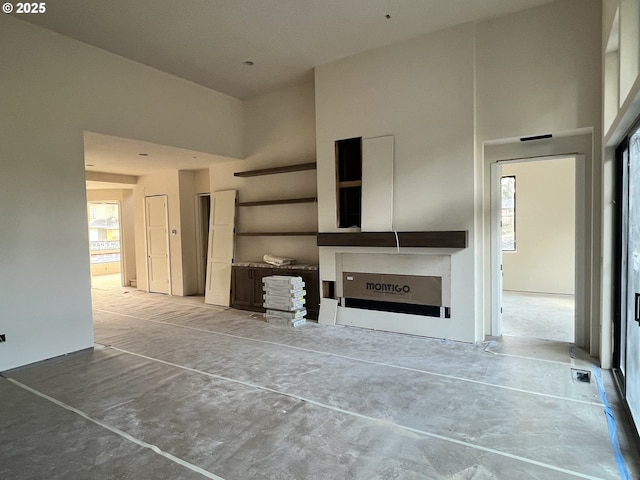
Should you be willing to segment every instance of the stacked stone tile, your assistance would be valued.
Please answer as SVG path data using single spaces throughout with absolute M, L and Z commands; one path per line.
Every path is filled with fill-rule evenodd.
M 284 325 L 296 327 L 306 323 L 305 317 L 307 313 L 305 307 L 305 284 L 301 277 L 276 275 L 264 277 L 262 280 L 263 284 L 263 306 L 267 309 L 265 315 L 268 323 Z

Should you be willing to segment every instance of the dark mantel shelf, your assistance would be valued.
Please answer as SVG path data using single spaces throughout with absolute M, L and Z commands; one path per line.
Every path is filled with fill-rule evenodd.
M 311 203 L 317 203 L 317 197 L 305 197 L 303 198 L 291 198 L 287 199 L 267 200 L 260 201 L 240 202 L 237 205 L 240 207 L 263 206 L 278 205 L 294 204 Z
M 236 235 L 241 236 L 316 236 L 318 232 L 293 232 L 287 231 L 289 232 L 237 232 Z
M 400 247 L 439 248 L 453 248 L 460 249 L 467 248 L 468 244 L 468 231 L 424 231 L 422 232 L 397 232 L 398 243 Z M 344 232 L 342 233 L 318 233 L 317 238 L 317 246 L 349 246 L 372 247 L 396 247 L 396 232 Z
M 309 163 L 291 165 L 262 169 L 247 171 L 235 172 L 233 176 L 243 177 L 247 177 L 267 175 L 303 171 L 308 170 L 312 170 L 316 169 L 316 162 L 311 162 Z

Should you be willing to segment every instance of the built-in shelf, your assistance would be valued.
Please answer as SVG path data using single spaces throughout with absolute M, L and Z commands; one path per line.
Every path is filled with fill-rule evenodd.
M 316 169 L 316 165 L 315 161 L 310 163 L 307 163 L 262 169 L 238 172 L 234 172 L 234 176 L 241 177 L 247 177 L 268 175 L 285 173 L 303 171 L 308 170 L 312 170 Z
M 239 232 L 235 234 L 238 236 L 316 236 L 318 232 Z
M 404 247 L 437 248 L 467 248 L 468 244 L 468 231 L 429 231 L 425 232 L 368 232 L 318 233 L 317 238 L 317 246 L 350 246 L 373 247 Z
M 274 205 L 297 204 L 310 203 L 317 203 L 317 197 L 307 197 L 303 198 L 297 198 L 285 199 L 269 200 L 259 201 L 245 202 L 241 202 L 237 204 L 240 207 L 265 206 Z

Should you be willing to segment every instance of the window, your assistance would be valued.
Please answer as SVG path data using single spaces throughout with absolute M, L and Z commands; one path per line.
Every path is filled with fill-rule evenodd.
M 515 224 L 516 219 L 515 214 L 515 176 L 503 176 L 501 180 L 501 242 L 503 251 L 516 251 Z
M 348 139 L 335 141 L 336 163 L 337 206 L 338 222 L 338 228 L 361 227 L 361 214 L 362 174 L 362 137 Z

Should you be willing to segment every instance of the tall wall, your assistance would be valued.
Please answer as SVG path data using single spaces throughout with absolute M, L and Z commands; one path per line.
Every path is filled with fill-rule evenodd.
M 479 23 L 477 27 L 476 81 L 477 101 L 477 134 L 478 162 L 477 190 L 484 195 L 478 202 L 478 222 L 484 225 L 484 235 L 481 240 L 485 254 L 478 259 L 482 265 L 483 276 L 479 278 L 477 296 L 483 300 L 485 322 L 488 334 L 491 319 L 490 216 L 490 158 L 482 157 L 482 150 L 501 142 L 512 152 L 511 158 L 518 158 L 574 152 L 584 154 L 584 174 L 578 188 L 584 191 L 585 216 L 580 220 L 581 237 L 585 244 L 584 253 L 576 266 L 580 271 L 581 284 L 575 284 L 583 303 L 577 306 L 578 323 L 576 330 L 576 340 L 579 345 L 591 345 L 591 354 L 598 356 L 600 237 L 600 196 L 601 82 L 600 28 L 601 4 L 600 0 L 561 0 L 547 5 Z M 552 133 L 555 138 L 546 141 L 520 142 L 518 137 Z M 586 148 L 582 148 L 582 137 L 591 134 L 591 140 Z
M 489 164 L 483 161 L 483 145 L 490 141 L 511 141 L 521 136 L 543 133 L 567 134 L 593 132 L 595 141 L 585 153 L 589 162 L 599 162 L 600 110 L 600 0 L 563 0 L 536 8 L 474 24 L 462 25 L 395 45 L 370 51 L 318 67 L 315 75 L 318 167 L 319 225 L 321 232 L 337 231 L 336 220 L 334 141 L 342 138 L 395 135 L 394 194 L 394 230 L 469 230 L 469 248 L 451 254 L 451 319 L 446 321 L 425 319 L 428 335 L 468 341 L 481 340 L 490 321 L 490 238 Z M 585 184 L 597 186 L 589 191 L 588 213 L 590 242 L 586 261 L 597 272 L 599 242 L 595 235 L 598 231 L 599 177 L 590 163 Z M 335 280 L 335 250 L 320 248 L 321 277 L 325 280 Z
M 315 161 L 315 119 L 314 86 L 310 84 L 288 88 L 249 99 L 244 102 L 245 130 L 245 150 L 247 157 L 241 161 L 219 164 L 211 167 L 211 191 L 238 189 L 240 202 L 316 196 L 316 170 L 247 178 L 235 177 L 233 172 L 312 162 Z M 237 231 L 317 231 L 317 205 L 313 203 L 304 204 L 248 207 L 237 209 Z M 260 261 L 265 253 L 294 258 L 300 263 L 318 264 L 318 250 L 315 236 L 275 237 L 248 237 L 236 236 L 236 261 Z
M 4 220 L 0 233 L 0 333 L 6 334 L 7 341 L 0 346 L 0 371 L 14 367 L 93 346 L 93 331 L 90 292 L 83 135 L 86 130 L 229 156 L 242 157 L 242 103 L 235 99 L 4 15 L 0 19 L 0 83 L 7 94 L 0 95 L 0 129 L 3 135 L 0 145 L 0 217 Z
M 336 221 L 336 189 L 334 141 L 345 138 L 393 135 L 395 148 L 393 184 L 393 228 L 398 231 L 469 230 L 471 240 L 474 234 L 474 25 L 467 24 L 388 47 L 374 50 L 317 68 L 315 77 L 318 169 L 319 231 L 324 232 L 338 232 Z M 472 242 L 471 247 L 451 253 L 451 319 L 424 317 L 421 321 L 421 334 L 467 341 L 480 340 L 482 334 L 473 305 L 474 249 Z M 321 247 L 320 272 L 323 280 L 337 281 L 336 265 L 339 253 L 336 248 Z M 351 248 L 350 253 L 372 253 L 368 248 Z M 415 262 L 428 264 L 428 259 L 416 257 Z
M 503 289 L 508 290 L 562 294 L 573 294 L 575 281 L 575 177 L 574 158 L 507 164 L 502 167 L 502 176 L 514 175 L 516 183 L 516 223 L 516 250 L 512 252 L 503 252 Z

